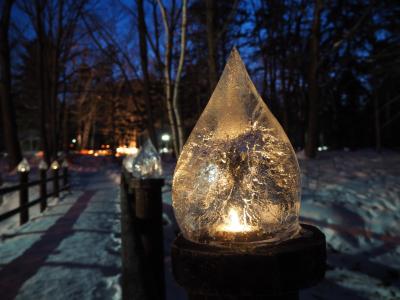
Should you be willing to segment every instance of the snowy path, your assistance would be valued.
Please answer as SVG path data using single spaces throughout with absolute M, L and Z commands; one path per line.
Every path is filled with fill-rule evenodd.
M 75 185 L 71 194 L 67 195 L 56 205 L 51 207 L 42 215 L 21 227 L 13 234 L 6 236 L 4 240 L 0 245 L 0 279 L 1 299 L 70 299 L 120 299 L 119 279 L 120 275 L 120 243 L 118 185 L 110 179 L 110 174 L 105 169 L 90 173 L 80 173 L 75 178 Z
M 356 300 L 371 299 L 400 299 L 400 153 L 388 151 L 380 155 L 372 151 L 365 150 L 354 152 L 324 152 L 315 160 L 300 159 L 302 174 L 302 192 L 301 221 L 317 225 L 326 234 L 328 249 L 328 269 L 325 280 L 313 288 L 300 292 L 300 299 Z M 64 197 L 60 203 L 49 208 L 45 213 L 26 224 L 0 242 L 0 299 L 34 299 L 70 300 L 79 299 L 120 299 L 120 240 L 118 184 L 111 177 L 118 178 L 119 171 L 105 164 L 99 169 L 99 161 L 95 161 L 93 166 L 80 167 L 84 162 L 75 164 L 76 176 L 72 193 Z M 182 289 L 178 288 L 172 277 L 169 253 L 175 230 L 171 224 L 164 227 L 165 243 L 166 280 L 168 300 L 186 300 Z M 166 166 L 167 183 L 163 190 L 164 212 L 172 220 L 171 195 L 171 178 L 173 162 Z

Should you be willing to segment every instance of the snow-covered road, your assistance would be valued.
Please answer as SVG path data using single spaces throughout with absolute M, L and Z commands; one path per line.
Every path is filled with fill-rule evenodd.
M 3 236 L 3 240 L 0 246 L 0 279 L 1 299 L 70 299 L 120 299 L 121 295 L 119 283 L 120 271 L 120 239 L 118 186 L 111 178 L 113 174 L 110 170 L 100 169 L 95 172 L 84 172 L 77 174 L 74 178 L 74 187 L 71 194 L 65 195 L 57 205 L 51 207 L 43 214 L 18 229 L 15 233 Z

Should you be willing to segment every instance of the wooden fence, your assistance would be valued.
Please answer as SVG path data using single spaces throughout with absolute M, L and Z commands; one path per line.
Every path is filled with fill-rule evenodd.
M 20 214 L 20 225 L 21 225 L 29 221 L 29 208 L 40 203 L 40 211 L 43 212 L 47 206 L 47 199 L 50 197 L 59 197 L 60 192 L 69 189 L 68 179 L 68 168 L 63 166 L 61 177 L 59 173 L 60 169 L 48 169 L 52 173 L 52 177 L 47 177 L 47 170 L 39 170 L 40 178 L 29 182 L 29 172 L 19 172 L 19 184 L 0 188 L 0 196 L 17 191 L 19 192 L 19 206 L 0 215 L 0 222 L 5 220 L 17 214 Z M 39 186 L 39 198 L 29 201 L 29 187 Z M 49 194 L 47 191 L 47 182 L 53 182 L 53 189 Z M 60 181 L 62 181 L 62 185 L 60 187 Z
M 123 168 L 121 178 L 121 228 L 122 250 L 122 300 L 129 300 L 139 299 L 148 300 L 165 300 L 165 294 L 164 261 L 163 242 L 162 203 L 162 195 L 161 190 L 164 183 L 164 179 L 140 179 L 134 177 Z

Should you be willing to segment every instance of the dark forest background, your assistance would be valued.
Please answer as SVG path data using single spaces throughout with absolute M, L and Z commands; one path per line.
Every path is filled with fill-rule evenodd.
M 76 149 L 98 148 L 107 142 L 112 148 L 140 140 L 142 136 L 150 136 L 159 147 L 161 133 L 170 132 L 173 138 L 171 146 L 177 155 L 205 106 L 218 80 L 231 49 L 237 46 L 262 97 L 282 125 L 296 149 L 304 149 L 307 157 L 315 157 L 318 146 L 326 146 L 332 149 L 375 147 L 378 151 L 383 147 L 400 147 L 400 115 L 400 4 L 396 1 L 338 1 L 219 0 L 118 0 L 114 1 L 74 0 L 0 0 L 1 9 L 0 32 L 0 90 L 1 110 L 0 151 L 6 152 L 11 166 L 15 166 L 21 159 L 23 151 L 29 148 L 42 149 L 48 161 L 72 147 Z

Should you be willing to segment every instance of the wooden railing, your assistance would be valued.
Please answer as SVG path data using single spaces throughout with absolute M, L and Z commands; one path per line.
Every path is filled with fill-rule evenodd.
M 47 206 L 47 199 L 50 197 L 59 197 L 60 192 L 69 189 L 68 178 L 68 168 L 63 166 L 61 177 L 59 173 L 60 169 L 50 169 L 53 177 L 47 177 L 47 170 L 39 170 L 40 178 L 29 182 L 29 172 L 19 172 L 19 184 L 0 188 L 0 196 L 17 191 L 19 192 L 19 206 L 0 215 L 0 222 L 1 222 L 17 214 L 20 214 L 20 225 L 21 225 L 29 221 L 29 208 L 40 203 L 40 211 L 43 212 Z M 29 201 L 29 188 L 35 186 L 39 186 L 39 198 Z M 53 189 L 49 194 L 47 191 L 47 182 L 53 182 Z M 62 184 L 60 188 L 60 180 L 62 180 Z
M 121 229 L 122 251 L 122 300 L 131 300 L 139 298 L 145 300 L 165 300 L 164 256 L 163 245 L 162 202 L 162 187 L 164 184 L 164 179 L 141 179 L 133 177 L 132 174 L 123 169 L 121 176 Z

